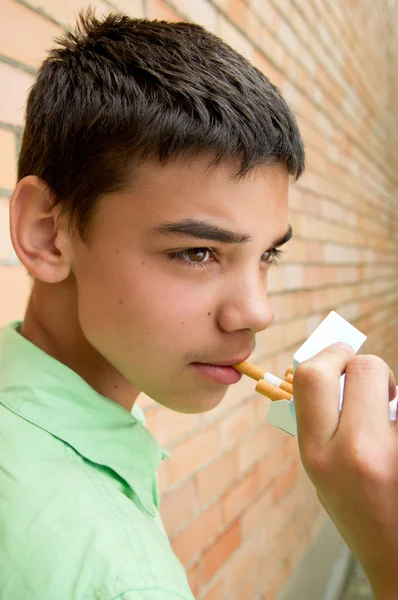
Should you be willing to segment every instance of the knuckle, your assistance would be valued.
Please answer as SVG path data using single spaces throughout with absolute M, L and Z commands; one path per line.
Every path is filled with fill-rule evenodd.
M 389 376 L 389 369 L 387 365 L 380 357 L 373 355 L 359 355 L 354 358 L 347 366 L 346 370 L 346 374 L 360 375 L 367 374 L 376 374 Z
M 369 463 L 367 457 L 366 448 L 364 448 L 362 444 L 358 442 L 354 443 L 354 441 L 346 454 L 348 463 L 351 467 L 356 473 L 366 475 L 369 469 Z
M 349 449 L 346 454 L 347 463 L 350 465 L 351 471 L 357 480 L 358 480 L 381 484 L 384 479 L 386 469 L 385 452 L 378 452 L 374 446 L 370 447 L 368 439 L 358 439 L 352 441 Z
M 313 360 L 301 363 L 296 369 L 294 376 L 294 386 L 295 390 L 298 389 L 305 388 L 309 386 L 317 385 L 325 380 L 325 370 L 323 365 L 320 360 Z

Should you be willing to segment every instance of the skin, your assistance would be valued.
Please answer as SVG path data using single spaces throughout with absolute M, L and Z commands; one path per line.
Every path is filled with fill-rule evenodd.
M 388 403 L 396 397 L 396 382 L 387 365 L 377 356 L 355 356 L 349 345 L 335 344 L 298 367 L 294 377 L 295 403 L 297 418 L 300 453 L 306 471 L 317 490 L 319 499 L 339 530 L 343 538 L 362 564 L 374 592 L 376 600 L 396 600 L 398 596 L 397 576 L 398 554 L 398 424 L 389 422 Z M 341 416 L 339 411 L 340 375 L 346 372 L 344 399 Z
M 35 176 L 19 181 L 11 200 L 11 233 L 16 253 L 35 279 L 22 330 L 23 336 L 78 373 L 97 391 L 129 410 L 141 391 L 173 410 L 196 413 L 214 408 L 224 397 L 228 386 L 207 379 L 193 366 L 193 362 L 218 364 L 229 360 L 233 363 L 245 359 L 253 351 L 255 334 L 270 325 L 274 316 L 267 297 L 267 278 L 276 241 L 284 237 L 288 229 L 288 175 L 284 164 L 257 167 L 241 180 L 235 177 L 238 165 L 232 161 L 209 169 L 209 156 L 189 160 L 176 160 L 164 166 L 148 161 L 140 167 L 129 190 L 102 196 L 90 226 L 89 240 L 86 244 L 70 228 L 59 207 L 52 209 L 49 191 Z M 196 238 L 193 234 L 198 228 L 194 225 L 189 234 L 158 231 L 164 225 L 188 220 L 204 221 L 241 238 L 233 243 Z M 212 252 L 197 250 L 191 248 L 210 248 Z

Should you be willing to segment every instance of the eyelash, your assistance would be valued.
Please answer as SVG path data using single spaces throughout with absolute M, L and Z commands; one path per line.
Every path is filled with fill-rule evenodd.
M 216 255 L 212 249 L 204 247 L 194 247 L 189 249 L 173 252 L 168 254 L 168 258 L 171 260 L 178 260 L 182 262 L 188 266 L 195 268 L 197 267 L 202 268 L 206 268 L 211 261 L 212 263 Z M 201 262 L 194 261 L 187 259 L 187 252 L 192 251 L 204 251 L 210 254 L 211 258 L 209 260 Z M 272 248 L 272 249 L 265 252 L 269 252 L 269 259 L 265 261 L 268 264 L 277 264 L 280 260 L 283 254 L 282 250 L 276 248 Z

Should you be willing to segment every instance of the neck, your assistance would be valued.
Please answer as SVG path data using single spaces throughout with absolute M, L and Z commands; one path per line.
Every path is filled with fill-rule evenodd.
M 79 324 L 77 305 L 77 292 L 75 283 L 72 277 L 66 281 L 58 284 L 51 284 L 35 281 L 28 304 L 21 332 L 24 337 L 49 355 L 74 371 L 80 376 L 97 392 L 121 405 L 130 412 L 139 393 L 103 356 L 96 351 L 86 338 Z

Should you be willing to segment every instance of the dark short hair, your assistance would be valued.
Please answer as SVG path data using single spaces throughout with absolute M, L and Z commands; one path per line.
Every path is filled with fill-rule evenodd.
M 80 15 L 75 31 L 66 32 L 43 63 L 28 98 L 25 127 L 18 167 L 18 179 L 35 174 L 48 185 L 56 204 L 61 203 L 82 238 L 99 196 L 122 189 L 131 181 L 131 167 L 147 157 L 157 157 L 163 164 L 173 157 L 211 151 L 216 164 L 233 157 L 239 160 L 238 176 L 242 176 L 255 166 L 284 161 L 291 176 L 297 180 L 304 168 L 304 148 L 294 115 L 279 91 L 266 76 L 220 39 L 197 24 L 133 19 L 119 13 L 98 20 L 91 11 Z

